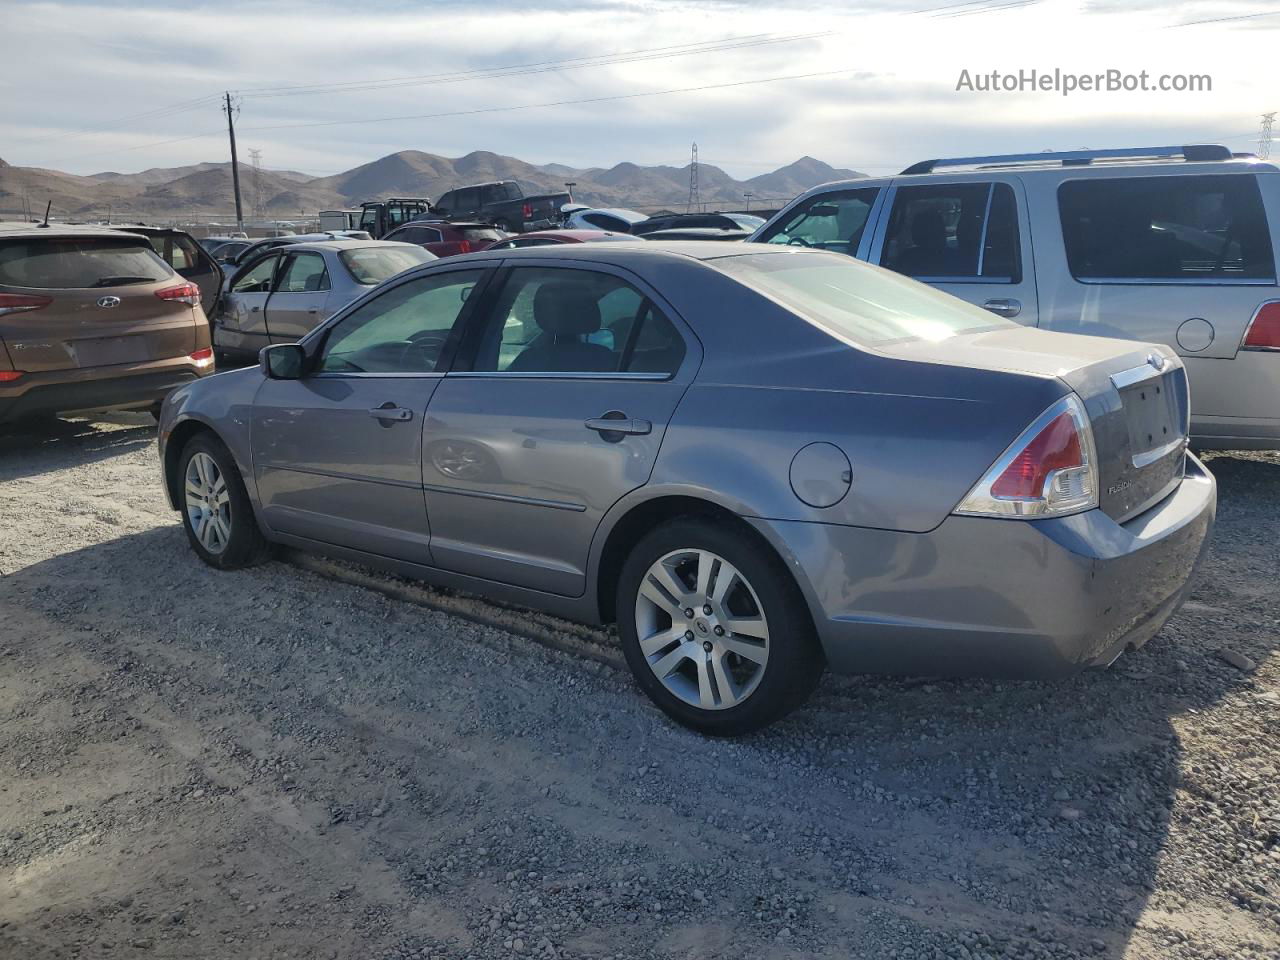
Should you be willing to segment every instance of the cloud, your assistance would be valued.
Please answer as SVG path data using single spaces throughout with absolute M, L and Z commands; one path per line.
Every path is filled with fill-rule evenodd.
M 228 87 L 239 94 L 242 149 L 261 148 L 265 166 L 327 174 L 405 147 L 454 156 L 484 148 L 535 161 L 606 167 L 620 161 L 682 164 L 694 139 L 703 157 L 745 177 L 809 154 L 840 165 L 888 173 L 924 156 L 1131 143 L 1229 132 L 1237 149 L 1247 148 L 1258 113 L 1271 108 L 1268 31 L 1232 23 L 1168 29 L 1183 21 L 1264 11 L 1261 3 L 1163 0 L 1047 0 L 1004 10 L 1005 0 L 874 0 L 847 11 L 828 4 L 746 0 L 547 0 L 489 3 L 307 0 L 152 6 L 106 0 L 8 1 L 5 14 L 6 60 L 0 88 L 7 106 L 0 130 L 6 161 L 83 172 L 173 165 L 226 157 L 225 120 L 214 97 Z M 1130 94 L 964 93 L 954 89 L 959 72 L 1032 69 L 1087 73 L 1109 70 L 1212 74 L 1211 94 Z M 580 69 L 528 69 L 517 76 L 477 77 L 476 71 L 651 50 Z M 767 45 L 744 39 L 716 51 L 674 57 L 680 44 L 817 33 L 825 35 Z M 278 88 L 430 76 L 432 81 L 302 93 Z M 546 107 L 532 106 L 690 87 L 707 88 L 696 92 Z M 325 126 L 302 124 L 443 113 L 457 116 Z M 728 87 L 728 83 L 829 71 L 840 75 Z M 530 109 L 465 115 L 467 111 L 528 105 Z

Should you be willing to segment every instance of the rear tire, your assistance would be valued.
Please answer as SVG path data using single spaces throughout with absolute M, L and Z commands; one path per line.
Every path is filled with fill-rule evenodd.
M 236 569 L 254 565 L 269 558 L 271 549 L 257 525 L 244 482 L 228 449 L 218 438 L 208 433 L 200 433 L 188 442 L 179 459 L 179 500 L 184 528 L 191 546 L 204 562 L 218 569 Z
M 807 608 L 795 582 L 776 556 L 763 544 L 747 534 L 696 518 L 679 518 L 656 528 L 636 545 L 622 567 L 615 606 L 623 652 L 639 686 L 659 708 L 681 724 L 713 736 L 733 736 L 753 732 L 785 716 L 808 699 L 822 674 L 823 660 Z

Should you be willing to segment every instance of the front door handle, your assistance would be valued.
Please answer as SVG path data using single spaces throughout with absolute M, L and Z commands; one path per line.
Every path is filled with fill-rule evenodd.
M 982 304 L 983 308 L 1004 318 L 1014 318 L 1020 314 L 1022 307 L 1021 302 L 1015 299 L 989 299 Z
M 368 410 L 370 416 L 381 421 L 408 421 L 412 419 L 413 414 L 410 409 L 395 406 L 393 402 L 389 401 L 378 407 Z
M 610 411 L 601 417 L 587 419 L 583 424 L 589 429 L 600 433 L 603 439 L 613 442 L 619 441 L 626 435 L 646 435 L 652 432 L 652 424 L 648 420 L 629 418 L 623 413 L 619 411 Z

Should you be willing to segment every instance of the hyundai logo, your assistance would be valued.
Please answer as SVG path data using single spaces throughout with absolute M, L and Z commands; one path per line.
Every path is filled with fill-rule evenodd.
M 114 308 L 120 305 L 121 299 L 116 296 L 105 296 L 97 299 L 97 306 L 101 308 Z
M 1162 355 L 1154 353 L 1148 356 L 1147 361 L 1157 372 L 1163 370 L 1167 362 L 1166 358 Z

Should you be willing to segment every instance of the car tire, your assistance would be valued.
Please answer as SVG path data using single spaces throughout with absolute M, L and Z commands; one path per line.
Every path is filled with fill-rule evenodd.
M 619 578 L 615 608 L 624 655 L 639 686 L 659 708 L 681 724 L 712 736 L 735 736 L 755 731 L 785 716 L 808 699 L 822 674 L 823 659 L 807 607 L 791 575 L 767 546 L 749 534 L 698 518 L 679 518 L 654 529 L 637 543 L 624 563 Z
M 258 527 L 243 479 L 229 450 L 218 438 L 209 433 L 201 433 L 191 439 L 183 450 L 179 460 L 179 499 L 183 525 L 192 548 L 209 565 L 219 569 L 236 569 L 254 565 L 269 558 L 272 549 Z

